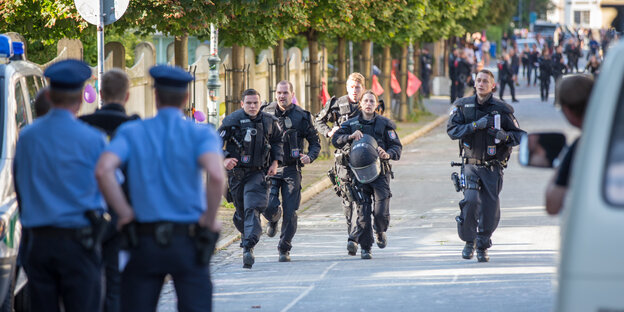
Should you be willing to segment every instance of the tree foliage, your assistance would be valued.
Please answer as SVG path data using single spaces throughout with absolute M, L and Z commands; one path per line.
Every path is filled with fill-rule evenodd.
M 434 42 L 440 39 L 449 37 L 462 35 L 466 32 L 460 21 L 470 20 L 476 15 L 483 4 L 485 0 L 429 0 L 425 9 L 424 23 L 427 25 L 427 29 L 419 39 L 422 42 Z
M 421 35 L 427 26 L 424 22 L 425 6 L 425 2 L 418 0 L 400 0 L 378 1 L 370 1 L 369 12 L 374 21 L 374 28 L 369 34 L 369 38 L 383 46 L 387 46 L 393 43 L 404 44 L 408 43 Z

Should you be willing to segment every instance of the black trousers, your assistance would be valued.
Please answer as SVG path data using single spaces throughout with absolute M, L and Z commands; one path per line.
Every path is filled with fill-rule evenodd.
M 365 184 L 357 183 L 362 190 L 364 197 L 364 203 L 358 204 L 358 214 L 357 223 L 350 239 L 360 244 L 362 249 L 370 250 L 374 241 L 373 234 L 373 227 L 376 232 L 386 232 L 388 228 L 390 220 L 390 206 L 389 206 L 391 194 L 390 187 L 390 179 L 388 174 L 380 176 L 372 182 Z M 371 220 L 371 215 L 374 215 L 374 221 Z
M 510 89 L 511 97 L 512 95 L 512 100 L 516 100 L 515 93 L 514 81 L 511 79 L 507 79 L 500 82 L 499 88 L 500 87 L 499 93 L 499 97 L 502 99 L 504 94 L 505 86 L 508 85 Z
M 105 272 L 105 285 L 104 312 L 115 312 L 120 311 L 120 307 L 121 275 L 119 271 L 119 263 L 118 263 L 121 239 L 121 234 L 116 229 L 116 222 L 111 222 L 107 230 L 107 236 L 102 243 L 102 253 Z
M 247 172 L 240 176 L 233 171 L 228 172 L 229 178 L 229 189 L 232 195 L 236 210 L 233 217 L 233 222 L 235 226 L 242 235 L 242 247 L 249 248 L 253 248 L 257 243 L 262 233 L 260 214 L 266 209 L 268 201 L 268 185 L 266 181 L 264 172 L 260 171 L 255 171 Z
M 492 246 L 491 237 L 498 225 L 500 218 L 500 205 L 499 194 L 502 189 L 503 179 L 503 169 L 498 166 L 489 167 L 465 164 L 464 175 L 468 181 L 477 181 L 480 186 L 480 190 L 474 189 L 464 189 L 464 197 L 459 204 L 461 211 L 460 217 L 462 222 L 458 222 L 458 233 L 460 238 L 464 241 L 476 241 L 478 248 L 486 249 Z
M 53 237 L 49 235 L 38 235 L 30 231 L 28 235 L 27 246 L 23 249 L 24 253 L 21 259 L 29 280 L 27 286 L 30 292 L 30 303 L 33 311 L 50 312 L 60 312 L 60 299 L 66 312 L 93 311 L 101 311 L 102 305 L 102 261 L 99 246 L 93 250 L 87 251 L 76 239 L 61 237 Z
M 533 72 L 534 80 L 534 84 L 538 83 L 537 82 L 538 76 L 538 68 L 532 64 L 529 64 L 528 71 L 527 84 L 528 86 L 531 82 L 531 77 Z
M 429 86 L 430 76 L 427 72 L 427 74 L 423 74 L 421 75 L 422 83 L 421 85 L 422 91 L 423 96 L 427 98 L 430 96 L 430 90 Z
M 138 248 L 129 250 L 130 258 L 122 274 L 122 282 L 121 293 L 122 311 L 135 312 L 152 312 L 156 310 L 163 282 L 167 274 L 171 274 L 174 284 L 177 297 L 177 310 L 181 312 L 212 311 L 212 287 L 209 266 L 199 264 L 193 239 L 186 235 L 174 235 L 170 244 L 165 247 L 158 245 L 152 235 L 140 235 Z
M 549 75 L 547 78 L 540 78 L 540 91 L 541 99 L 544 101 L 548 100 L 549 93 L 550 77 Z
M 301 199 L 301 173 L 296 165 L 292 165 L 281 168 L 275 176 L 270 178 L 270 191 L 268 205 L 263 214 L 267 220 L 274 222 L 278 222 L 283 215 L 281 230 L 280 239 L 278 249 L 282 251 L 290 251 L 292 247 L 291 243 L 297 228 L 297 216 L 296 212 L 299 208 Z M 280 202 L 280 190 L 282 199 Z

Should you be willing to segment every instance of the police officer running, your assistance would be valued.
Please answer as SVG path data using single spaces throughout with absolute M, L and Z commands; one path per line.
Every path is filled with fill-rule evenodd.
M 490 261 L 486 250 L 491 247 L 491 236 L 498 224 L 500 217 L 500 202 L 498 197 L 502 188 L 503 172 L 512 151 L 512 147 L 519 144 L 521 137 L 525 132 L 519 128 L 517 121 L 513 115 L 514 109 L 504 102 L 496 99 L 492 96 L 495 87 L 494 76 L 490 71 L 485 69 L 478 72 L 476 82 L 476 95 L 457 100 L 447 126 L 447 132 L 451 139 L 460 141 L 460 154 L 462 161 L 463 181 L 458 191 L 463 189 L 464 197 L 459 204 L 462 213 L 457 217 L 459 237 L 466 243 L 461 256 L 465 259 L 472 259 L 476 242 L 478 262 L 484 262 Z
M 176 67 L 158 65 L 150 69 L 150 75 L 154 78 L 155 98 L 158 113 L 154 118 L 127 122 L 121 126 L 97 164 L 96 176 L 101 189 L 109 204 L 118 214 L 118 226 L 126 238 L 128 250 L 121 253 L 128 255 L 127 263 L 120 263 L 122 270 L 121 303 L 122 311 L 155 311 L 166 274 L 172 275 L 178 298 L 178 311 L 212 311 L 212 284 L 210 278 L 209 262 L 217 240 L 220 224 L 215 218 L 225 186 L 225 175 L 222 165 L 221 141 L 211 127 L 185 120 L 182 111 L 188 99 L 188 83 L 194 79 L 188 72 Z M 117 179 L 116 171 L 124 165 L 127 169 L 129 199 L 125 196 Z
M 233 218 L 234 225 L 242 235 L 241 247 L 243 247 L 243 268 L 251 268 L 255 261 L 253 250 L 262 233 L 260 215 L 267 208 L 268 200 L 268 187 L 266 176 L 272 177 L 276 175 L 278 167 L 283 161 L 282 131 L 279 126 L 278 119 L 270 114 L 260 111 L 260 94 L 255 89 L 247 89 L 242 94 L 241 108 L 225 117 L 218 132 L 223 140 L 224 146 L 225 159 L 223 163 L 228 172 L 228 201 L 233 202 L 236 209 Z
M 100 235 L 106 226 L 105 204 L 93 173 L 98 159 L 106 144 L 104 134 L 75 119 L 81 106 L 84 82 L 92 76 L 91 68 L 80 60 L 66 60 L 50 65 L 43 74 L 50 80 L 50 89 L 47 94 L 52 104 L 52 110 L 23 129 L 17 143 L 14 161 L 14 175 L 22 225 L 28 237 L 21 258 L 29 280 L 30 302 L 33 311 L 58 311 L 61 300 L 65 311 L 101 311 L 102 295 Z
M 349 164 L 356 178 L 356 184 L 358 207 L 358 215 L 356 227 L 349 237 L 348 250 L 350 255 L 356 255 L 358 242 L 361 246 L 361 259 L 371 259 L 371 248 L 373 241 L 373 227 L 376 233 L 376 242 L 379 248 L 385 248 L 387 241 L 386 231 L 389 225 L 390 215 L 389 206 L 391 194 L 389 185 L 392 172 L 388 160 L 399 160 L 402 150 L 402 145 L 395 131 L 396 125 L 390 120 L 374 112 L 379 104 L 376 94 L 371 91 L 367 91 L 363 94 L 360 106 L 362 114 L 343 123 L 339 129 L 332 138 L 333 145 L 340 149 L 350 143 Z M 374 216 L 374 225 L 371 227 L 371 212 Z
M 291 242 L 295 234 L 297 226 L 297 213 L 301 199 L 301 167 L 314 161 L 317 157 L 321 148 L 317 133 L 312 123 L 312 119 L 309 112 L 292 103 L 294 93 L 292 84 L 288 81 L 282 81 L 277 84 L 275 93 L 277 101 L 261 107 L 262 111 L 278 118 L 280 126 L 283 131 L 283 163 L 278 167 L 277 174 L 270 178 L 270 194 L 267 208 L 263 214 L 269 221 L 267 229 L 267 236 L 271 237 L 275 236 L 277 224 L 282 214 L 279 196 L 280 188 L 282 193 L 283 219 L 281 229 L 280 241 L 278 246 L 279 256 L 279 262 L 286 262 L 290 261 Z M 307 154 L 303 153 L 303 139 L 306 139 L 309 145 Z
M 100 93 L 103 104 L 101 108 L 97 110 L 92 114 L 80 116 L 79 119 L 105 132 L 108 137 L 112 138 L 117 128 L 123 123 L 127 121 L 138 119 L 139 115 L 128 116 L 124 107 L 129 97 L 129 87 L 130 83 L 127 74 L 121 69 L 113 68 L 105 73 L 102 77 Z M 120 311 L 120 295 L 121 279 L 118 262 L 118 254 L 120 249 L 121 235 L 116 229 L 117 215 L 111 210 L 112 221 L 109 225 L 102 242 L 102 251 L 104 263 L 106 280 L 106 293 L 104 303 L 104 312 Z M 127 190 L 127 185 L 124 184 L 124 189 Z
M 342 123 L 356 116 L 360 113 L 358 103 L 364 91 L 365 79 L 362 74 L 355 72 L 349 76 L 346 83 L 347 91 L 347 95 L 337 98 L 333 97 L 327 102 L 322 110 L 317 115 L 314 124 L 317 131 L 323 136 L 330 139 L 340 127 Z M 328 172 L 336 192 L 342 199 L 342 203 L 347 225 L 347 233 L 350 234 L 353 229 L 352 224 L 352 215 L 356 205 L 353 200 L 351 190 L 353 183 L 353 178 L 346 162 L 343 151 L 337 150 L 334 155 L 335 157 L 335 166 Z M 333 123 L 333 128 L 329 127 L 328 123 Z

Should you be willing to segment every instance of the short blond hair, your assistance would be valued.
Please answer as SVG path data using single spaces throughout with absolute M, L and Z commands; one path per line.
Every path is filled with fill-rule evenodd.
M 129 88 L 129 79 L 127 74 L 122 70 L 117 68 L 113 68 L 108 71 L 102 76 L 101 89 L 101 96 L 104 103 L 112 103 L 125 104 L 126 96 L 128 92 Z
M 359 82 L 363 87 L 365 84 L 365 77 L 361 74 L 357 72 L 353 72 L 355 73 L 350 74 L 347 80 L 351 80 L 357 82 Z

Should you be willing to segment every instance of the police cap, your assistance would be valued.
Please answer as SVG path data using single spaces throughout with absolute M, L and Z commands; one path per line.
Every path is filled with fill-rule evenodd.
M 194 77 L 187 72 L 178 67 L 169 66 L 165 65 L 158 65 L 150 68 L 150 75 L 154 78 L 155 82 L 155 87 L 158 89 L 183 92 L 187 90 L 188 83 L 194 80 Z
M 68 92 L 80 91 L 83 87 L 85 82 L 92 76 L 91 68 L 84 62 L 77 60 L 70 59 L 58 62 L 51 65 L 44 71 L 44 76 L 50 79 L 50 88 L 53 90 Z

